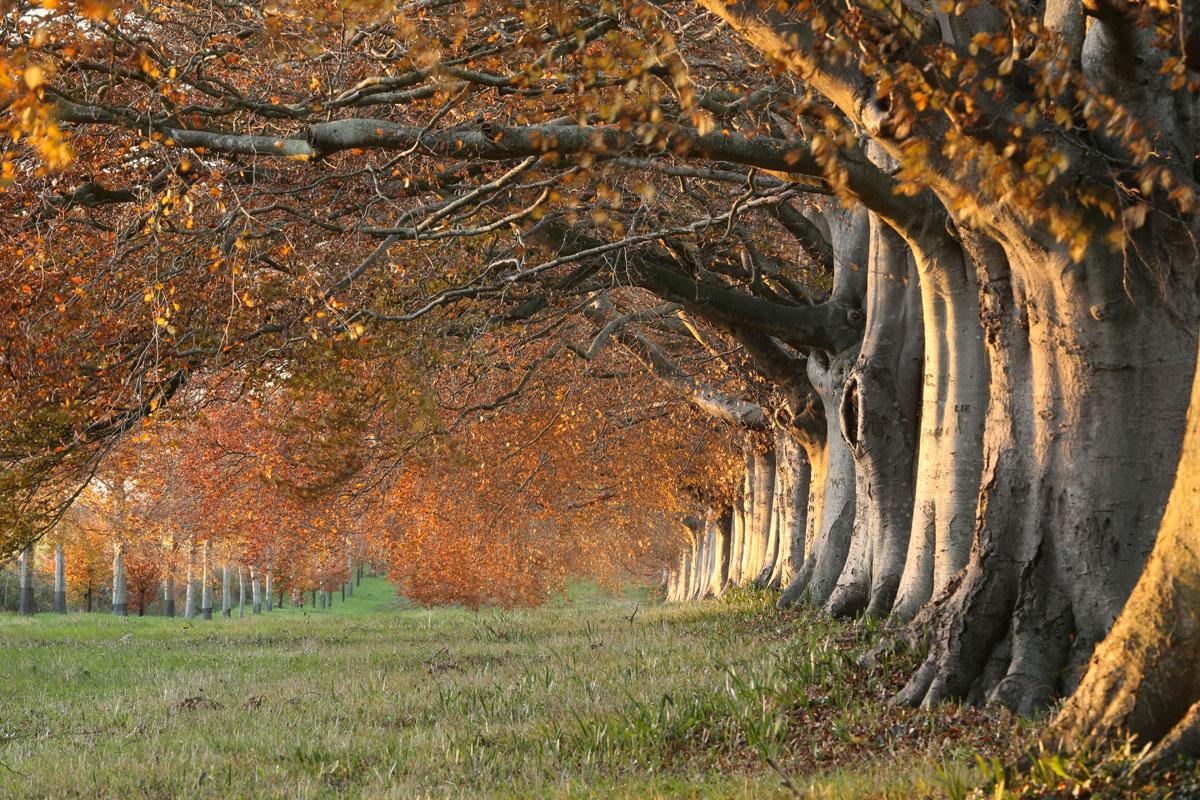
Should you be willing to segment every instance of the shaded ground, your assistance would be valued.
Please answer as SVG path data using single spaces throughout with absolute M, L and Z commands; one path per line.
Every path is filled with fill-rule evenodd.
M 368 580 L 349 601 L 325 612 L 278 611 L 242 620 L 193 621 L 82 615 L 0 616 L 0 797 L 321 797 L 526 796 L 966 797 L 983 776 L 976 759 L 1008 758 L 1033 736 L 1031 727 L 997 712 L 947 706 L 932 712 L 893 707 L 885 701 L 908 669 L 894 660 L 869 671 L 856 665 L 857 656 L 876 639 L 870 628 L 775 612 L 770 596 L 744 594 L 720 601 L 669 607 L 580 588 L 542 609 L 510 612 L 403 608 L 383 580 Z

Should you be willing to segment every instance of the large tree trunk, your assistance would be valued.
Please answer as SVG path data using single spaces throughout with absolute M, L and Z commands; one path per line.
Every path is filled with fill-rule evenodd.
M 1116 618 L 1137 579 L 1154 539 L 1175 471 L 1195 356 L 1195 287 L 1184 280 L 1170 281 L 1171 309 L 1148 280 L 1098 243 L 1078 265 L 1056 251 L 1040 249 L 1009 231 L 1006 261 L 993 244 L 976 247 L 988 278 L 988 343 L 995 361 L 987 435 L 987 463 L 970 563 L 951 591 L 917 621 L 934 636 L 928 658 L 901 695 L 905 700 L 932 702 L 946 697 L 989 698 L 1025 713 L 1074 688 L 1088 655 Z M 1156 268 L 1179 277 L 1195 274 L 1194 256 L 1164 251 L 1162 233 L 1146 230 L 1138 251 L 1157 256 Z
M 163 585 L 163 592 L 164 612 L 165 616 L 174 618 L 175 614 L 175 590 L 174 577 L 169 571 L 167 576 L 164 580 Z
M 777 463 L 784 465 L 779 474 L 784 486 L 780 495 L 784 511 L 780 536 L 781 552 L 779 576 L 776 586 L 787 587 L 804 563 L 810 483 L 810 469 L 806 454 L 797 441 L 789 434 L 784 434 L 777 441 Z
M 19 613 L 23 615 L 32 615 L 36 612 L 33 579 L 34 564 L 33 559 L 33 545 L 27 545 L 21 552 L 18 558 L 19 592 Z
M 809 449 L 812 478 L 810 492 L 820 492 L 815 504 L 819 512 L 810 505 L 809 516 L 819 516 L 816 530 L 807 548 L 804 565 L 781 597 L 780 604 L 785 607 L 799 602 L 806 594 L 810 603 L 818 607 L 824 606 L 835 588 L 849 552 L 854 527 L 855 503 L 854 461 L 848 446 L 839 432 L 838 408 L 835 399 L 841 394 L 848 372 L 857 355 L 857 347 L 841 354 L 830 362 L 818 354 L 811 355 L 808 360 L 809 378 L 823 404 L 828 434 L 824 439 L 822 447 Z
M 1156 744 L 1152 755 L 1200 757 L 1200 381 L 1194 381 L 1187 430 L 1175 482 L 1154 548 L 1141 576 L 1110 633 L 1096 649 L 1081 684 L 1061 710 L 1049 732 L 1052 743 L 1074 750 L 1085 749 L 1130 731 L 1144 744 Z
M 732 508 L 729 563 L 727 585 L 732 588 L 740 585 L 743 572 L 743 561 L 742 557 L 745 537 L 745 517 L 743 494 L 739 492 Z
M 755 452 L 753 460 L 755 473 L 754 500 L 755 546 L 753 560 L 753 582 L 756 587 L 764 586 L 773 566 L 773 550 L 777 545 L 777 529 L 774 503 L 775 491 L 775 456 L 773 450 L 767 450 L 763 452 Z
M 903 239 L 875 216 L 871 214 L 871 251 L 868 265 L 867 318 L 863 344 L 839 401 L 842 434 L 856 461 L 856 520 L 853 540 L 837 588 L 825 607 L 834 617 L 866 612 L 874 616 L 885 616 L 892 608 L 905 564 L 913 515 L 915 464 L 921 390 L 923 332 L 920 295 L 915 267 Z
M 65 555 L 64 546 L 60 541 L 55 547 L 55 573 L 54 608 L 56 613 L 66 613 L 67 609 L 66 594 L 65 565 Z
M 910 619 L 934 594 L 942 591 L 966 563 L 971 544 L 982 468 L 982 443 L 988 396 L 988 368 L 979 311 L 979 287 L 972 264 L 955 244 L 942 242 L 931 250 L 917 249 L 916 258 L 923 306 L 924 378 L 913 517 L 906 561 L 893 613 L 901 619 Z
M 724 592 L 728 580 L 730 545 L 731 538 L 730 531 L 732 515 L 730 509 L 726 508 L 719 511 L 714 510 L 711 522 L 714 540 L 713 549 L 714 559 L 712 572 L 708 589 L 708 593 L 716 598 Z

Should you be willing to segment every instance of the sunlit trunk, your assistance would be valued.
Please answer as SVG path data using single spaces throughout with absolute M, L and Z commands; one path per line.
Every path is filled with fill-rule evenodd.
M 168 617 L 175 617 L 175 588 L 174 577 L 169 571 L 163 583 L 163 592 L 164 614 Z
M 1078 265 L 1054 251 L 1046 252 L 1010 233 L 1006 253 L 989 258 L 990 272 L 1004 272 L 990 281 L 987 310 L 989 346 L 997 348 L 986 442 L 987 462 L 979 508 L 979 527 L 966 571 L 946 598 L 916 622 L 935 634 L 928 658 L 902 694 L 911 703 L 949 697 L 989 698 L 1022 712 L 1040 707 L 1074 687 L 1093 648 L 1116 618 L 1139 576 L 1157 530 L 1175 472 L 1195 357 L 1195 286 L 1186 279 L 1168 279 L 1169 306 L 1144 276 L 1129 278 L 1129 265 L 1099 244 Z M 1158 255 L 1159 276 L 1195 275 L 1195 259 L 1175 237 L 1145 229 L 1138 252 Z
M 222 567 L 222 616 L 227 618 L 231 617 L 232 613 L 231 582 L 231 572 L 229 562 L 225 561 Z
M 262 605 L 260 591 L 260 581 L 258 571 L 256 566 L 250 565 L 250 579 L 252 599 L 252 612 L 258 615 L 262 610 Z
M 124 564 L 124 553 L 125 547 L 124 543 L 118 542 L 114 548 L 114 556 L 112 572 L 112 608 L 113 614 L 120 616 L 128 616 L 128 610 L 126 588 L 126 578 Z
M 203 544 L 202 550 L 201 583 L 201 619 L 206 620 L 212 620 L 213 610 L 212 585 L 210 573 L 210 543 L 206 540 Z
M 195 585 L 194 573 L 195 561 L 195 546 L 194 541 L 189 541 L 186 574 L 185 601 L 185 619 L 191 620 L 195 618 L 196 610 Z
M 924 342 L 924 375 L 912 524 L 905 564 L 893 612 L 900 619 L 910 619 L 930 598 L 948 585 L 951 577 L 965 565 L 970 549 L 982 467 L 983 426 L 988 402 L 988 368 L 979 309 L 979 287 L 974 266 L 956 245 L 940 244 L 933 251 L 917 250 L 916 258 L 922 302 Z
M 66 613 L 67 608 L 66 595 L 65 564 L 65 557 L 64 546 L 60 541 L 55 547 L 55 560 L 54 573 L 55 577 L 54 598 L 55 613 Z
M 871 215 L 871 252 L 868 264 L 867 319 L 862 347 L 839 400 L 840 428 L 856 462 L 856 507 L 854 533 L 844 568 L 826 609 L 834 616 L 847 616 L 865 611 L 876 617 L 888 614 L 893 606 L 907 554 L 912 517 L 922 363 L 922 314 L 916 270 L 905 244 L 892 229 Z

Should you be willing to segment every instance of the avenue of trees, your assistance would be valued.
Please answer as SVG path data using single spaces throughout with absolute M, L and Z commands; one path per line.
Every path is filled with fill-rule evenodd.
M 897 639 L 926 654 L 899 697 L 907 703 L 996 702 L 1026 713 L 1070 695 L 1048 735 L 1056 745 L 1081 749 L 1129 729 L 1161 755 L 1200 755 L 1200 559 L 1194 519 L 1200 478 L 1200 402 L 1192 397 L 1197 352 L 1200 5 L 1193 0 L 739 1 L 486 2 L 57 2 L 15 3 L 0 23 L 4 39 L 0 357 L 0 551 L 13 555 L 70 523 L 82 491 L 148 507 L 137 530 L 211 527 L 199 537 L 262 569 L 258 546 L 277 541 L 339 554 L 348 532 L 381 531 L 372 545 L 420 597 L 480 603 L 538 598 L 568 572 L 641 570 L 682 549 L 664 578 L 668 600 L 699 598 L 748 584 L 781 588 L 783 604 L 893 620 Z M 512 588 L 479 596 L 482 581 Z

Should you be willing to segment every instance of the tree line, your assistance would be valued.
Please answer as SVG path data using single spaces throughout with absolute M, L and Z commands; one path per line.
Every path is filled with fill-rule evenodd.
M 350 373 L 350 385 L 412 393 L 430 363 L 454 357 L 467 385 L 499 381 L 499 395 L 463 416 L 477 421 L 525 394 L 534 374 L 563 363 L 611 399 L 603 354 L 613 349 L 691 405 L 745 437 L 740 491 L 715 476 L 678 487 L 694 504 L 681 536 L 690 543 L 667 588 L 679 600 L 744 582 L 781 585 L 784 598 L 837 614 L 891 617 L 926 655 L 900 696 L 912 704 L 962 698 L 1030 711 L 1072 694 L 1050 736 L 1076 748 L 1128 727 L 1166 754 L 1197 753 L 1195 626 L 1195 538 L 1190 529 L 1193 434 L 1187 425 L 1196 358 L 1199 39 L 1193 0 L 918 3 L 598 2 L 489 4 L 417 0 L 392 6 L 175 4 L 154 10 L 89 2 L 7 14 L 6 201 L 10 325 L 4 329 L 6 424 L 4 494 L 10 552 L 43 533 L 111 447 L 206 376 L 233 373 L 261 386 L 353 352 L 394 359 L 381 384 Z M 516 371 L 512 352 L 539 354 Z

